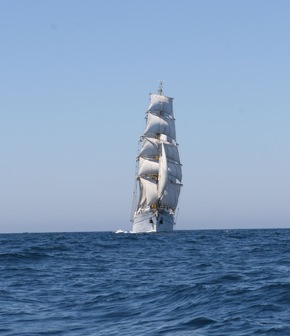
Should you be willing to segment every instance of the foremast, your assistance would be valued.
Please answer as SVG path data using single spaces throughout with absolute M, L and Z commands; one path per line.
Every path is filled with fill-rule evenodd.
M 160 83 L 157 94 L 150 94 L 150 104 L 146 114 L 146 125 L 144 133 L 141 137 L 141 147 L 137 158 L 138 162 L 137 180 L 139 185 L 139 198 L 135 214 L 141 213 L 150 210 L 154 212 L 159 210 L 164 209 L 174 214 L 178 201 L 180 191 L 182 176 L 178 147 L 176 140 L 175 122 L 173 110 L 173 98 L 169 97 L 163 95 L 163 80 Z

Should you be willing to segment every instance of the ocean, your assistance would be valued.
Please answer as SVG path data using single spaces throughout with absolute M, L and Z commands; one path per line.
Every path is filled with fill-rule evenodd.
M 290 335 L 290 229 L 253 230 L 223 230 L 177 231 L 170 233 L 135 234 L 106 232 L 66 233 L 28 233 L 0 235 L 0 336 L 67 335 L 77 336 L 94 335 L 227 335 Z

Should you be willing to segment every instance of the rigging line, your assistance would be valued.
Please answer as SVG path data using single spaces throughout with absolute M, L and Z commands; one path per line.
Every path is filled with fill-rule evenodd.
M 175 218 L 174 224 L 176 224 L 178 217 L 179 212 L 179 208 L 178 206 Z
M 133 221 L 133 216 L 135 207 L 136 197 L 137 182 L 136 181 L 138 180 L 135 180 L 134 185 L 133 195 L 132 199 L 131 212 L 130 221 Z
M 133 217 L 135 210 L 135 209 L 137 206 L 137 196 L 136 198 L 137 190 L 137 180 L 138 164 L 138 160 L 136 160 L 135 165 L 135 178 L 134 182 L 133 195 L 132 200 L 130 221 L 133 221 Z M 139 157 L 140 147 L 140 140 L 138 143 L 137 153 L 138 151 L 138 155 Z

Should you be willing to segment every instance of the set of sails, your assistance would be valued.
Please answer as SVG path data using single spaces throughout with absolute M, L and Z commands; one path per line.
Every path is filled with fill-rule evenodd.
M 178 148 L 176 140 L 175 121 L 173 111 L 173 98 L 157 94 L 150 94 L 150 104 L 146 118 L 146 127 L 143 135 L 141 138 L 141 146 L 138 158 L 139 162 L 139 166 L 137 178 L 139 182 L 139 187 L 140 191 L 139 200 L 137 207 L 137 212 L 145 210 L 149 207 L 167 208 L 175 211 L 178 201 L 181 186 L 182 174 Z

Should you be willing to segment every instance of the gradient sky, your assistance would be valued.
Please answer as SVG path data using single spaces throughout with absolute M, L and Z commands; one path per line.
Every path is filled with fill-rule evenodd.
M 164 94 L 174 97 L 176 124 L 184 177 L 176 229 L 251 228 L 290 227 L 290 39 L 290 1 L 248 0 L 241 1 L 223 0 L 148 0 L 144 1 L 112 0 L 101 1 L 89 0 L 0 1 L 0 140 L 0 232 L 88 231 L 129 229 L 138 140 L 145 127 L 145 112 L 148 106 L 149 92 L 156 92 L 159 79 L 165 79 Z

